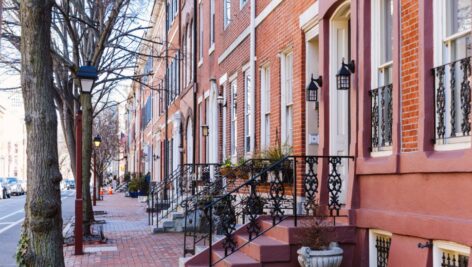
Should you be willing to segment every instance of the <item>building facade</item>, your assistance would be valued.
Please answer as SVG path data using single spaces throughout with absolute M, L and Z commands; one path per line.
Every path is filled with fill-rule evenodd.
M 137 72 L 150 75 L 151 79 L 133 83 L 130 95 L 128 125 L 128 169 L 137 172 L 150 172 L 155 181 L 161 181 L 184 163 L 220 163 L 226 160 L 236 163 L 242 158 L 248 159 L 274 146 L 283 147 L 291 155 L 331 155 L 352 156 L 353 160 L 341 167 L 342 179 L 339 200 L 342 204 L 341 212 L 355 228 L 342 246 L 346 250 L 343 266 L 387 266 L 447 266 L 467 266 L 472 244 L 472 214 L 468 205 L 472 188 L 472 152 L 470 131 L 471 119 L 471 54 L 472 2 L 468 0 L 351 0 L 302 1 L 280 0 L 172 0 L 155 2 L 149 35 L 156 44 L 150 47 L 154 56 L 142 60 Z M 328 181 L 320 181 L 320 204 L 330 206 L 328 190 L 322 188 Z M 307 98 L 307 89 L 315 78 L 317 102 Z M 453 259 L 458 265 L 442 265 L 447 258 Z M 321 178 L 328 168 L 320 168 L 318 173 Z M 347 71 L 347 80 L 342 80 L 341 70 Z M 379 239 L 385 245 L 378 247 Z

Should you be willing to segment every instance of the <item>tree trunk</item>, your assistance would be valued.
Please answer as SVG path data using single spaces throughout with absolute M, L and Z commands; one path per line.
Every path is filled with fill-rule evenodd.
M 92 206 L 90 185 L 91 173 L 92 140 L 92 113 L 91 94 L 82 94 L 80 95 L 83 114 L 82 117 L 82 137 L 83 135 L 82 144 L 82 182 L 83 204 L 83 212 L 84 232 L 84 236 L 88 236 L 91 235 L 91 225 L 94 220 Z
M 53 65 L 50 51 L 51 43 L 51 12 L 53 1 L 49 0 L 22 0 L 20 13 L 21 19 L 21 80 L 25 111 L 25 119 L 27 135 L 27 187 L 28 191 L 25 207 L 25 219 L 22 236 L 19 245 L 21 249 L 17 256 L 19 265 L 28 266 L 64 266 L 60 188 L 59 184 L 62 178 L 59 170 L 57 144 L 57 121 L 53 89 Z

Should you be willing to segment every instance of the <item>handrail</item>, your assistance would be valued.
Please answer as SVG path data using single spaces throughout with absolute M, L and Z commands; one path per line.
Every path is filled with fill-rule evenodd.
M 340 216 L 339 210 L 341 209 L 340 197 L 342 186 L 342 179 L 339 170 L 342 166 L 342 159 L 353 159 L 353 156 L 286 156 L 253 175 L 250 179 L 223 195 L 215 197 L 211 202 L 204 206 L 204 215 L 208 217 L 209 225 L 209 247 L 208 249 L 210 266 L 217 263 L 241 248 L 268 230 L 274 227 L 286 219 L 292 216 L 294 217 L 294 226 L 297 226 L 298 214 L 297 205 L 297 159 L 303 159 L 307 173 L 303 174 L 303 186 L 307 200 L 305 202 L 305 208 L 308 215 L 310 206 L 316 200 L 316 194 L 318 191 L 318 181 L 316 169 L 319 159 L 327 159 L 326 164 L 330 167 L 327 175 L 328 181 L 328 185 L 329 203 L 328 207 L 330 216 L 335 217 Z M 248 198 L 244 200 L 243 215 L 249 217 L 249 221 L 246 227 L 250 240 L 243 244 L 236 244 L 233 236 L 236 229 L 236 225 L 237 221 L 235 207 L 239 207 L 242 202 L 236 204 L 232 203 L 237 200 L 235 195 L 245 187 L 250 189 L 244 193 Z M 224 256 L 213 264 L 212 253 L 213 247 L 214 213 L 219 219 L 220 227 L 224 232 L 224 240 L 222 241 L 224 252 Z M 270 203 L 261 202 L 261 196 L 258 196 L 257 186 L 260 181 L 261 176 L 267 173 L 272 175 L 274 179 L 270 179 L 269 198 Z M 270 209 L 270 215 L 272 218 L 272 226 L 263 231 L 258 224 L 258 217 L 264 209 Z M 286 194 L 284 187 L 283 180 L 284 171 L 287 166 L 290 168 L 294 178 L 291 185 L 287 189 L 291 189 L 291 193 Z M 292 215 L 286 215 L 284 210 L 292 210 Z M 287 206 L 285 202 L 290 201 L 289 195 L 292 203 Z M 272 204 L 268 207 L 266 204 Z

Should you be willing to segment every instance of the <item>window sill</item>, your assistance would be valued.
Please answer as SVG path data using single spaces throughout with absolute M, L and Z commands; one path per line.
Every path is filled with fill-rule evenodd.
M 392 155 L 392 148 L 390 147 L 382 147 L 381 149 L 380 147 L 378 151 L 374 151 L 370 153 L 370 156 L 374 158 L 377 157 L 384 157 Z
M 471 146 L 470 137 L 460 137 L 455 140 L 450 140 L 449 143 L 445 144 L 437 144 L 434 146 L 434 150 L 437 151 L 450 151 L 467 149 L 471 148 Z M 466 139 L 468 140 L 463 140 Z
M 200 67 L 203 65 L 203 58 L 200 58 L 200 59 L 197 66 Z
M 215 50 L 215 43 L 212 43 L 210 48 L 209 49 L 208 54 L 211 55 Z

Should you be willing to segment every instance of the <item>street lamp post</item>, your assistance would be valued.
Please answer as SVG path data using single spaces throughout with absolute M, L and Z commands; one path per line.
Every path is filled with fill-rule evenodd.
M 93 142 L 95 146 L 94 161 L 94 181 L 93 186 L 94 184 L 93 191 L 93 205 L 96 206 L 97 192 L 97 153 L 100 146 L 102 140 L 100 135 L 96 134 L 98 135 L 94 137 Z
M 83 206 L 82 183 L 82 142 L 83 138 L 82 133 L 82 111 L 79 110 L 76 116 L 76 187 L 75 212 L 75 226 L 74 230 L 75 242 L 75 255 L 83 255 Z M 90 96 L 95 81 L 98 77 L 97 70 L 94 66 L 82 66 L 77 73 L 77 78 L 80 80 L 81 88 L 80 92 L 81 96 L 81 104 L 83 107 L 83 99 Z

